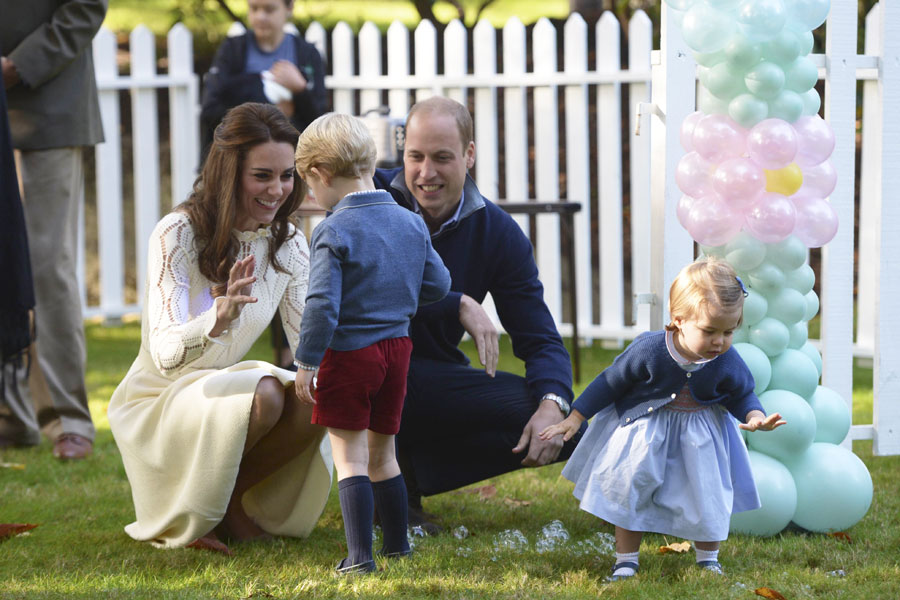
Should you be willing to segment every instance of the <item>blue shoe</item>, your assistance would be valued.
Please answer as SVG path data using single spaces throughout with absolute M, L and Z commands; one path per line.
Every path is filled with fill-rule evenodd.
M 614 582 L 633 577 L 636 575 L 639 569 L 639 564 L 632 562 L 622 562 L 613 566 L 611 575 L 606 577 L 604 581 L 609 582 Z M 629 574 L 621 574 L 617 575 L 616 571 L 623 568 L 628 568 L 633 570 L 633 573 Z
M 714 560 L 704 561 L 697 562 L 698 567 L 706 571 L 714 573 L 718 575 L 724 575 L 724 569 L 718 561 Z

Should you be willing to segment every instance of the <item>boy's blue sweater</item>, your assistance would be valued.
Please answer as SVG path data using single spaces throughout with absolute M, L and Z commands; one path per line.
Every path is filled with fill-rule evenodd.
M 480 303 L 490 291 L 504 330 L 510 335 L 514 355 L 525 363 L 526 377 L 533 399 L 538 400 L 551 391 L 571 401 L 572 369 L 570 359 L 543 298 L 543 287 L 539 279 L 531 244 L 517 223 L 503 210 L 483 197 L 472 179 L 467 176 L 458 222 L 433 235 L 432 244 L 451 273 L 451 292 L 442 300 L 419 310 L 412 322 L 410 333 L 413 344 L 413 356 L 440 361 L 468 364 L 467 356 L 457 347 L 465 331 L 459 320 L 460 298 L 464 293 Z M 410 210 L 414 209 L 414 199 L 405 184 L 403 168 L 391 170 L 377 170 L 374 179 L 376 187 L 389 191 L 398 203 Z
M 318 366 L 327 348 L 340 351 L 360 349 L 385 339 L 408 336 L 410 320 L 420 305 L 440 301 L 450 289 L 450 275 L 432 246 L 425 222 L 418 216 L 397 205 L 387 192 L 372 191 L 345 196 L 315 229 L 311 241 L 311 261 L 310 278 L 296 358 L 305 365 Z
M 678 365 L 667 350 L 665 330 L 641 333 L 615 360 L 612 365 L 599 374 L 572 406 L 588 419 L 614 402 L 622 426 L 626 425 L 643 416 L 647 416 L 671 401 L 687 385 L 695 401 L 702 405 L 721 404 L 742 423 L 746 422 L 746 416 L 752 409 L 765 412 L 754 390 L 755 385 L 752 375 L 737 351 L 732 347 L 699 370 L 687 372 Z

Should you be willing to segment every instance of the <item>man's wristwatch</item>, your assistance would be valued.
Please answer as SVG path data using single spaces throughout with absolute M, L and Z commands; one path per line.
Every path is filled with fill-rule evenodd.
M 565 417 L 569 415 L 571 409 L 569 403 L 562 397 L 554 393 L 547 393 L 542 397 L 542 401 L 547 400 L 554 402 Z

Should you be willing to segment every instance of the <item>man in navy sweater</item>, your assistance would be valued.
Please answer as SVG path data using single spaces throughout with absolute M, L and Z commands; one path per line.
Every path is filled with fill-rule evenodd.
M 560 421 L 570 412 L 572 371 L 570 359 L 545 302 L 530 242 L 515 221 L 500 208 L 483 197 L 467 173 L 475 161 L 472 118 L 464 106 L 448 98 L 434 97 L 414 105 L 407 116 L 404 168 L 376 171 L 375 186 L 390 192 L 399 204 L 421 215 L 429 229 L 433 245 L 451 274 L 451 291 L 442 301 L 420 308 L 409 327 L 413 348 L 398 444 L 398 458 L 409 490 L 410 524 L 425 524 L 430 533 L 439 530 L 422 510 L 421 497 L 447 491 L 520 468 L 541 466 L 569 457 L 581 434 L 564 444 L 559 439 L 544 441 L 537 436 L 543 428 Z M 525 362 L 525 378 L 497 370 L 499 334 L 480 303 L 490 291 L 504 329 L 510 336 L 515 356 Z M 474 339 L 483 369 L 473 368 L 458 346 L 465 331 Z

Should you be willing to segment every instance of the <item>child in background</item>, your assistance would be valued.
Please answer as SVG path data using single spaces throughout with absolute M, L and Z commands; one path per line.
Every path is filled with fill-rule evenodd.
M 727 538 L 732 512 L 750 511 L 760 506 L 745 444 L 730 412 L 745 430 L 771 430 L 786 423 L 778 413 L 766 416 L 754 390 L 753 378 L 737 351 L 731 347 L 733 331 L 741 324 L 745 289 L 732 268 L 724 261 L 703 258 L 683 268 L 671 286 L 669 304 L 671 322 L 661 331 L 643 333 L 583 391 L 567 419 L 540 432 L 543 440 L 561 434 L 567 441 L 585 420 L 597 414 L 561 474 L 575 484 L 574 493 L 582 509 L 615 525 L 616 560 L 610 582 L 637 574 L 639 547 L 644 530 L 694 540 L 697 564 L 708 571 L 724 574 L 718 559 L 719 542 Z
M 338 475 L 338 488 L 349 554 L 337 566 L 338 573 L 375 571 L 372 549 L 373 507 L 377 507 L 383 531 L 384 544 L 381 553 L 392 558 L 410 553 L 407 537 L 407 491 L 395 455 L 394 435 L 398 433 L 412 345 L 408 335 L 409 324 L 419 305 L 440 301 L 450 290 L 450 275 L 432 246 L 426 225 L 420 217 L 397 204 L 388 192 L 374 190 L 375 146 L 364 124 L 355 117 L 331 113 L 318 118 L 301 134 L 295 155 L 297 171 L 307 183 L 318 204 L 330 214 L 315 228 L 311 242 L 311 273 L 296 359 L 296 391 L 301 401 L 314 405 L 312 422 L 327 427 Z M 317 370 L 315 399 L 310 385 Z

